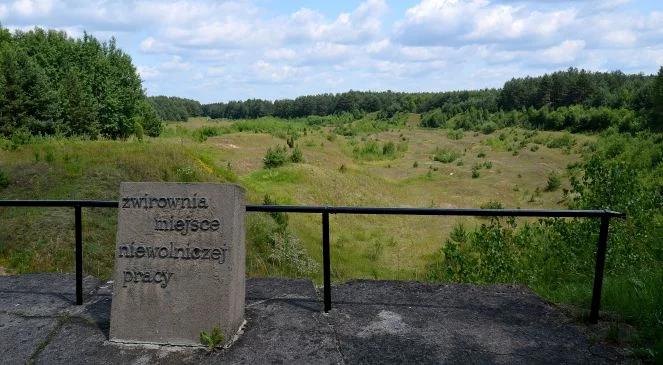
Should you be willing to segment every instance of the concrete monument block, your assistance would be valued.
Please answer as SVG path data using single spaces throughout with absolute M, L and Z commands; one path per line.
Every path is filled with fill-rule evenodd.
M 119 210 L 111 315 L 110 340 L 118 342 L 184 345 L 200 345 L 200 331 L 210 332 L 216 325 L 222 330 L 226 341 L 230 340 L 243 323 L 245 298 L 245 240 L 244 219 L 245 211 L 244 190 L 239 186 L 230 184 L 136 183 L 122 183 Z

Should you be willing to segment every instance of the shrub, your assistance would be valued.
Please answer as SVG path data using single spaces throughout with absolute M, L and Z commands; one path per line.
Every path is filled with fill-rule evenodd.
M 307 275 L 318 270 L 318 264 L 309 257 L 297 237 L 287 231 L 274 233 L 272 237 L 273 243 L 272 251 L 267 258 L 276 265 L 280 267 L 286 268 L 294 272 L 299 275 Z
M 539 149 L 539 145 L 535 144 L 534 145 L 530 147 L 530 151 L 535 152 Z
M 486 153 L 482 151 L 478 153 L 477 156 L 479 158 L 484 158 L 486 157 Z
M 428 128 L 438 128 L 444 126 L 447 120 L 447 115 L 438 108 L 424 114 L 421 120 L 421 126 Z
M 497 125 L 493 122 L 487 122 L 483 124 L 482 124 L 480 128 L 483 134 L 489 134 L 493 132 L 497 129 Z
M 273 148 L 269 147 L 263 159 L 263 164 L 265 168 L 274 168 L 282 166 L 287 162 L 287 157 L 286 148 L 283 146 L 277 146 Z
M 9 178 L 7 174 L 1 170 L 0 171 L 0 189 L 3 189 L 9 186 L 10 180 L 9 182 Z
M 448 131 L 447 136 L 450 139 L 455 140 L 459 140 L 463 138 L 464 136 L 463 130 L 461 129 L 454 129 Z
M 202 142 L 206 141 L 209 137 L 218 136 L 228 132 L 228 130 L 224 128 L 215 126 L 204 126 L 197 129 L 193 132 L 193 136 L 197 141 Z
M 478 178 L 480 175 L 479 169 L 480 171 L 480 165 L 475 164 L 472 168 L 472 173 L 471 177 L 474 178 Z
M 32 136 L 31 132 L 26 128 L 22 127 L 13 132 L 11 139 L 11 149 L 15 149 L 20 146 L 30 143 Z
M 417 168 L 419 166 L 418 161 L 415 161 L 413 164 L 413 168 Z
M 407 150 L 407 143 L 400 143 L 397 145 L 391 141 L 387 142 L 382 145 L 376 141 L 367 141 L 361 145 L 355 146 L 353 150 L 353 153 L 357 159 L 370 160 L 393 159 L 397 157 L 398 152 L 403 152 Z
M 561 185 L 561 179 L 554 171 L 549 174 L 546 187 L 545 186 L 545 191 L 551 192 L 557 190 Z
M 277 230 L 283 232 L 287 230 L 289 222 L 289 217 L 287 213 L 283 212 L 270 212 L 269 214 L 272 218 L 276 224 L 278 228 Z M 263 201 L 263 205 L 278 205 L 278 202 L 274 199 L 269 194 L 265 194 Z
M 487 169 L 491 169 L 492 167 L 492 162 L 490 161 L 486 161 L 483 163 L 483 167 Z
M 460 157 L 460 153 L 456 151 L 437 147 L 434 152 L 433 159 L 434 161 L 438 161 L 444 163 L 450 163 L 454 161 Z
M 192 168 L 188 167 L 181 167 L 176 169 L 176 174 L 178 181 L 183 182 L 192 182 L 196 181 L 196 176 L 195 172 Z
M 545 144 L 549 148 L 569 148 L 575 145 L 576 141 L 574 137 L 569 133 L 563 133 L 563 134 L 550 140 Z
M 55 156 L 52 150 L 48 149 L 45 154 L 45 158 L 46 162 L 51 163 L 53 163 L 55 160 Z
M 290 161 L 294 163 L 299 163 L 303 162 L 303 155 L 299 147 L 295 146 L 293 150 L 292 151 L 290 158 Z
M 133 130 L 134 128 L 134 136 L 140 141 L 142 141 L 144 137 L 144 130 L 142 125 L 139 121 L 135 120 L 134 123 Z
M 388 141 L 390 142 L 385 143 L 382 148 L 382 154 L 385 156 L 392 156 L 394 155 L 396 151 L 396 147 L 394 143 L 392 141 Z
M 500 202 L 496 201 L 489 201 L 480 205 L 480 208 L 483 209 L 504 209 L 503 205 Z

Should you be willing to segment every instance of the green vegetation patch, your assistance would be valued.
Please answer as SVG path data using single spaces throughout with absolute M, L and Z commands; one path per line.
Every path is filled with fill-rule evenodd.
M 462 156 L 462 154 L 454 150 L 446 148 L 437 147 L 433 152 L 433 160 L 444 163 L 450 163 L 454 161 Z
M 403 152 L 407 151 L 407 143 L 402 142 L 400 143 L 396 143 L 389 141 L 381 143 L 374 140 L 370 140 L 357 145 L 353 149 L 353 155 L 355 159 L 368 161 L 379 160 L 390 160 L 398 158 Z

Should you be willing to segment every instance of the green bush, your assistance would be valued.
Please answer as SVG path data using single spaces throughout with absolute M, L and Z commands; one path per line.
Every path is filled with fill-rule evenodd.
M 569 148 L 575 145 L 576 142 L 575 138 L 568 132 L 553 138 L 546 143 L 547 148 Z
M 200 142 L 204 142 L 210 137 L 218 136 L 223 134 L 228 133 L 228 129 L 223 127 L 215 126 L 204 126 L 193 131 L 193 138 Z
M 290 161 L 294 163 L 300 163 L 304 161 L 302 152 L 301 151 L 296 145 L 292 151 L 290 158 Z
M 144 131 L 143 127 L 140 122 L 136 120 L 134 123 L 133 129 L 134 129 L 133 133 L 137 140 L 142 141 L 144 137 Z
M 482 133 L 487 134 L 489 134 L 493 132 L 497 129 L 497 125 L 493 122 L 487 122 L 483 124 L 482 124 L 480 128 Z
M 433 155 L 433 159 L 434 161 L 438 161 L 444 163 L 450 163 L 461 157 L 461 154 L 457 151 L 439 147 L 434 150 Z
M 561 180 L 557 173 L 556 174 L 553 170 L 548 176 L 547 184 L 545 188 L 545 191 L 551 192 L 557 190 L 561 185 Z
M 476 178 L 480 177 L 480 171 L 481 166 L 477 164 L 475 164 L 472 168 L 471 172 L 472 172 L 471 176 L 472 178 Z
M 504 209 L 503 205 L 500 202 L 496 201 L 489 201 L 480 205 L 480 208 L 483 209 Z
M 453 129 L 448 131 L 447 136 L 450 139 L 455 140 L 459 140 L 463 138 L 464 137 L 464 133 L 462 129 Z
M 353 152 L 355 158 L 365 160 L 374 160 L 395 159 L 401 153 L 407 150 L 407 143 L 404 142 L 397 144 L 391 141 L 381 144 L 376 141 L 368 141 L 354 147 Z
M 269 147 L 263 159 L 263 164 L 265 168 L 274 168 L 282 166 L 288 161 L 287 155 L 287 151 L 285 146 L 277 146 L 273 148 Z
M 389 141 L 382 146 L 382 154 L 385 156 L 392 156 L 394 155 L 396 151 L 396 147 L 394 143 L 395 142 Z
M 193 182 L 197 181 L 196 173 L 191 167 L 185 166 L 186 167 L 181 167 L 176 169 L 176 173 L 177 179 L 180 182 Z
M 0 170 L 0 189 L 3 189 L 9 186 L 10 181 L 8 176 L 4 171 Z
M 14 131 L 11 136 L 11 149 L 15 149 L 19 147 L 30 143 L 32 136 L 31 132 L 26 128 L 22 127 Z

